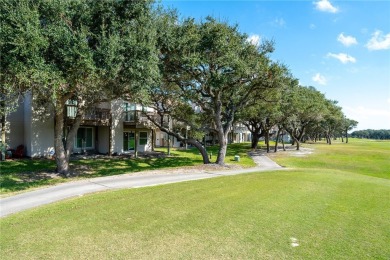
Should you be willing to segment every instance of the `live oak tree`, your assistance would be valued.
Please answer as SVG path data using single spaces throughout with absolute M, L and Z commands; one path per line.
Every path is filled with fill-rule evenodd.
M 308 127 L 309 127 L 316 122 L 322 121 L 323 117 L 322 111 L 326 110 L 324 95 L 313 87 L 306 87 L 298 85 L 290 89 L 285 95 L 282 104 L 282 111 L 286 116 L 282 124 L 283 128 L 287 131 L 293 140 L 296 146 L 296 149 L 299 150 L 301 141 L 305 134 Z
M 156 71 L 155 34 L 150 22 L 152 3 L 148 1 L 107 0 L 103 1 L 81 0 L 55 1 L 31 0 L 0 0 L 1 24 L 1 84 L 7 94 L 16 90 L 24 94 L 31 92 L 35 106 L 44 113 L 53 112 L 55 120 L 55 147 L 57 172 L 67 176 L 69 172 L 69 158 L 75 136 L 84 114 L 88 108 L 101 101 L 109 101 L 114 98 L 138 93 L 144 86 L 148 86 Z M 74 122 L 69 126 L 65 125 L 65 105 L 68 100 L 77 101 L 77 112 Z
M 358 122 L 352 119 L 350 119 L 344 116 L 340 128 L 342 137 L 344 135 L 346 139 L 346 143 L 348 143 L 348 131 L 350 131 L 354 128 L 357 127 L 358 123 Z
M 251 97 L 261 97 L 264 89 L 268 88 L 272 79 L 269 75 L 270 61 L 267 54 L 273 50 L 272 43 L 267 42 L 260 46 L 254 46 L 247 41 L 247 35 L 240 33 L 237 26 L 231 26 L 226 23 L 219 22 L 208 16 L 203 22 L 197 23 L 192 19 L 188 19 L 177 25 L 174 36 L 178 41 L 164 48 L 160 55 L 163 74 L 164 84 L 175 84 L 180 96 L 190 104 L 199 108 L 199 112 L 210 118 L 209 125 L 218 136 L 219 148 L 216 163 L 223 165 L 226 154 L 228 134 L 231 130 L 237 112 L 251 102 Z
M 278 126 L 279 133 L 276 135 L 277 137 L 282 129 L 281 124 L 285 119 L 281 110 L 281 104 L 283 101 L 283 95 L 292 85 L 297 83 L 297 81 L 288 70 L 286 66 L 274 62 L 269 69 L 269 74 L 272 78 L 272 81 L 268 81 L 270 84 L 267 89 L 264 89 L 261 97 L 255 95 L 253 101 L 248 103 L 248 105 L 239 111 L 238 120 L 243 123 L 252 134 L 252 139 L 251 148 L 256 150 L 260 137 L 264 137 L 268 153 L 270 149 L 269 142 L 270 138 L 269 134 L 271 129 L 275 126 Z

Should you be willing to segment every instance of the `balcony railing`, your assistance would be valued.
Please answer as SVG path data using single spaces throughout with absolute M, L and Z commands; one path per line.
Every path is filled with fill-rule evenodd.
M 111 113 L 110 109 L 96 108 L 91 108 L 86 111 L 86 112 L 83 118 L 82 117 L 83 120 L 100 121 L 107 121 L 110 119 L 110 115 Z M 71 119 L 75 119 L 77 112 L 77 106 L 75 105 L 66 105 L 66 116 Z
M 152 125 L 151 121 L 140 111 L 126 111 L 128 112 L 124 112 L 124 123 L 127 125 L 137 125 L 142 126 L 151 127 Z

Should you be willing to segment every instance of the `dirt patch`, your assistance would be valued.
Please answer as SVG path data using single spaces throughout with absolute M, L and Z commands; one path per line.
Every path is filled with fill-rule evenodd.
M 72 165 L 70 167 L 69 176 L 66 177 L 58 174 L 54 171 L 25 172 L 16 174 L 20 181 L 25 183 L 30 182 L 46 180 L 53 179 L 63 179 L 65 178 L 70 179 L 82 177 L 87 177 L 90 175 L 95 174 L 91 166 L 85 165 Z M 154 170 L 150 170 L 135 172 L 129 172 L 127 173 L 136 176 L 146 175 L 171 174 L 186 174 L 201 173 L 210 172 L 231 170 L 238 169 L 242 169 L 242 167 L 237 165 L 229 165 L 221 166 L 217 164 L 209 164 L 205 165 L 204 164 L 200 165 L 192 166 L 188 166 L 173 168 L 166 168 Z M 126 174 L 126 170 L 124 170 L 123 174 Z
M 53 171 L 41 171 L 39 172 L 25 172 L 16 174 L 17 178 L 21 180 L 19 182 L 25 183 L 39 181 L 53 179 L 59 179 L 64 178 Z
M 168 174 L 185 174 L 202 173 L 209 172 L 222 171 L 238 169 L 242 169 L 243 167 L 236 165 L 229 165 L 221 166 L 217 164 L 203 164 L 201 165 L 191 166 L 187 166 L 175 168 L 168 168 L 156 170 L 151 170 L 138 172 L 130 173 L 133 175 L 137 175 L 137 176 L 141 175 Z

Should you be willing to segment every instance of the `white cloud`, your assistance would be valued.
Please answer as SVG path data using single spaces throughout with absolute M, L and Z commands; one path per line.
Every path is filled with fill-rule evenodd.
M 337 40 L 347 47 L 353 45 L 353 44 L 357 44 L 357 41 L 355 37 L 349 36 L 344 36 L 344 34 L 342 33 L 338 36 Z
M 312 78 L 313 81 L 319 83 L 321 85 L 326 85 L 327 83 L 327 81 L 325 77 L 319 73 L 316 73 Z
M 329 54 L 328 52 L 327 57 L 331 57 L 337 59 L 344 64 L 349 63 L 347 62 L 355 63 L 356 61 L 357 60 L 353 57 L 347 54 L 343 53 L 336 54 L 330 53 Z
M 315 4 L 317 10 L 318 10 L 326 12 L 336 13 L 340 10 L 338 8 L 333 6 L 328 0 L 321 0 L 313 3 Z
M 388 109 L 369 108 L 362 106 L 352 107 L 348 106 L 344 106 L 346 116 L 359 122 L 358 127 L 360 129 L 390 129 L 390 110 Z
M 280 27 L 284 27 L 286 23 L 283 18 L 277 18 L 271 23 L 273 26 Z
M 366 45 L 366 47 L 370 50 L 381 50 L 390 49 L 390 33 L 386 34 L 388 35 L 382 35 L 384 34 L 380 31 L 378 30 L 373 33 L 371 38 Z
M 252 45 L 259 46 L 260 44 L 260 39 L 261 39 L 259 35 L 254 34 L 252 35 L 247 38 L 247 42 L 251 43 Z

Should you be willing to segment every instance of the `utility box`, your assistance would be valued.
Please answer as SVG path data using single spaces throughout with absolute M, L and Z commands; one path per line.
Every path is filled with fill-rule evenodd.
M 234 160 L 236 161 L 240 161 L 240 156 L 236 155 L 235 154 Z

